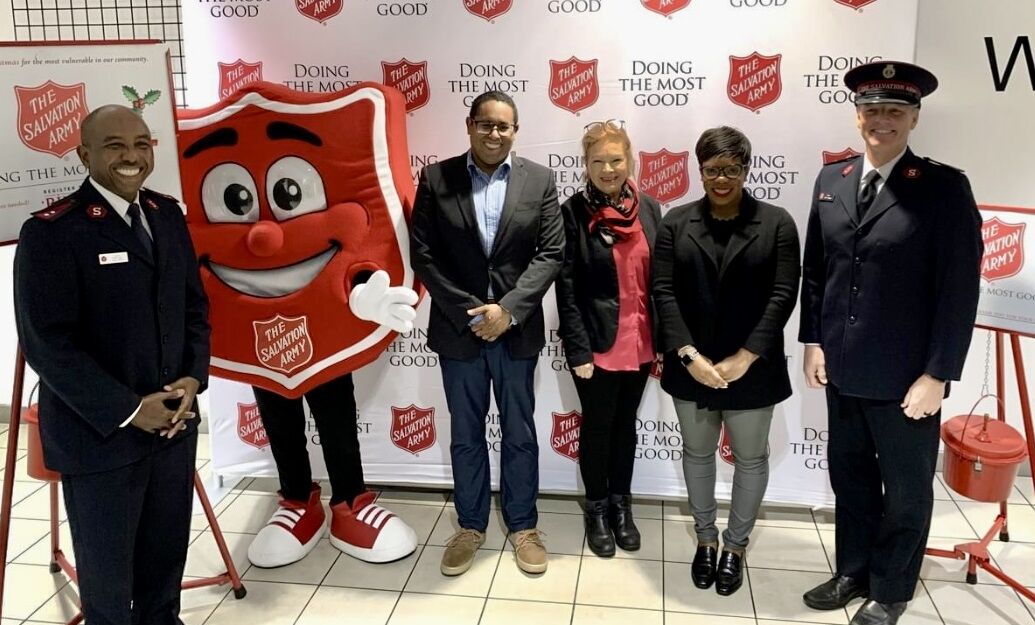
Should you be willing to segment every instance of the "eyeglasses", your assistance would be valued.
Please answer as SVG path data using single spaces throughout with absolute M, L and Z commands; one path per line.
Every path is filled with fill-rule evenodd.
M 624 129 L 625 121 L 618 119 L 611 119 L 601 122 L 592 122 L 584 126 L 584 131 L 587 132 L 594 131 L 603 128 L 614 130 L 619 130 Z
M 501 136 L 505 136 L 517 131 L 518 125 L 504 122 L 495 122 L 491 121 L 474 119 L 473 122 L 477 133 L 481 135 L 490 135 L 495 129 Z
M 720 175 L 729 179 L 738 178 L 743 174 L 746 168 L 742 165 L 737 164 L 720 167 L 709 166 L 700 168 L 703 178 L 707 180 L 712 180 L 717 179 Z

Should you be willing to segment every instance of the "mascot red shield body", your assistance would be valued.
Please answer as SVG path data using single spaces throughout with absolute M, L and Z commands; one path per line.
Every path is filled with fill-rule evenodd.
M 351 372 L 377 358 L 398 333 L 412 329 L 418 288 L 408 262 L 408 220 L 414 192 L 406 143 L 404 98 L 397 90 L 366 82 L 342 92 L 311 94 L 257 82 L 210 107 L 180 112 L 178 139 L 188 222 L 211 307 L 213 374 L 252 385 L 280 475 L 282 504 L 249 547 L 249 557 L 257 567 L 281 566 L 301 559 L 314 547 L 330 523 L 332 543 L 342 551 L 366 561 L 381 562 L 405 557 L 416 548 L 416 533 L 400 519 L 377 504 L 364 486 L 356 427 L 356 409 Z M 303 395 L 309 405 L 320 435 L 332 490 L 330 520 L 320 501 L 320 486 L 312 481 L 304 435 Z

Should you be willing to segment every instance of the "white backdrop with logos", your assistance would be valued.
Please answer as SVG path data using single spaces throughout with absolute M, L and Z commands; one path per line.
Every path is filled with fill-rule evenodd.
M 472 97 L 492 87 L 513 94 L 520 113 L 516 152 L 554 168 L 561 199 L 574 193 L 585 180 L 578 142 L 585 123 L 613 118 L 624 120 L 634 142 L 641 186 L 670 207 L 701 195 L 692 146 L 703 129 L 724 124 L 740 127 L 753 142 L 754 156 L 747 185 L 754 196 L 788 208 L 803 232 L 814 178 L 824 159 L 861 147 L 848 92 L 840 83 L 846 69 L 875 59 L 913 59 L 917 33 L 918 0 L 829 0 L 809 2 L 566 0 L 519 2 L 512 0 L 357 1 L 216 3 L 184 0 L 187 83 L 193 106 L 207 105 L 241 85 L 262 79 L 309 91 L 335 90 L 365 79 L 394 84 L 407 94 L 411 164 L 415 178 L 422 166 L 462 152 L 467 146 L 463 123 Z M 423 302 L 415 331 L 397 339 L 379 360 L 356 373 L 360 433 L 368 481 L 450 485 L 449 423 L 436 356 L 425 345 L 428 301 Z M 821 394 L 802 389 L 796 316 L 786 330 L 795 395 L 777 407 L 770 440 L 772 463 L 768 500 L 818 505 L 832 502 L 825 469 L 825 405 Z M 546 296 L 548 342 L 540 357 L 536 389 L 543 491 L 575 492 L 581 490 L 571 433 L 579 408 L 557 335 L 553 293 Z M 275 475 L 269 449 L 255 432 L 239 432 L 254 416 L 249 388 L 217 379 L 210 390 L 214 471 L 231 475 Z M 652 379 L 640 409 L 634 492 L 655 495 L 682 495 L 680 433 L 670 401 Z M 487 424 L 489 448 L 499 450 L 498 414 L 491 413 Z M 315 475 L 324 472 L 316 431 L 310 422 Z M 720 493 L 728 493 L 733 467 L 720 461 Z M 944 88 L 956 80 L 950 67 L 939 73 Z M 936 93 L 924 110 L 946 105 Z M 917 152 L 942 156 L 918 141 Z M 969 17 L 957 10 L 955 19 L 963 25 Z M 968 402 L 953 398 L 948 410 Z

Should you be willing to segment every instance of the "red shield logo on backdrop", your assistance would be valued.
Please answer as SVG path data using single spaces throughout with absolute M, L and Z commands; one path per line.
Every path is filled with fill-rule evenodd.
M 17 125 L 19 138 L 29 148 L 36 151 L 51 154 L 60 158 L 74 150 L 80 144 L 80 124 L 88 112 L 86 101 L 85 82 L 66 87 L 49 80 L 42 85 L 35 87 L 14 87 L 18 106 Z
M 823 165 L 827 165 L 832 163 L 841 161 L 856 157 L 861 156 L 861 153 L 849 147 L 839 152 L 822 151 L 822 155 Z
M 730 443 L 729 432 L 724 423 L 721 428 L 720 438 L 720 442 L 717 450 L 720 458 L 729 465 L 734 465 L 734 457 Z
M 640 152 L 639 157 L 640 163 L 639 186 L 642 191 L 654 197 L 661 203 L 670 203 L 686 195 L 689 189 L 689 151 L 675 153 L 663 149 L 654 153 Z
M 512 6 L 514 0 L 461 0 L 466 10 L 474 15 L 489 21 L 494 19 L 507 12 Z
M 312 358 L 314 350 L 308 327 L 308 318 L 304 316 L 289 318 L 278 314 L 271 319 L 263 321 L 253 321 L 256 355 L 260 363 L 267 368 L 289 375 L 307 364 Z
M 984 247 L 984 253 L 981 263 L 981 277 L 989 282 L 1014 276 L 1020 272 L 1024 263 L 1024 237 L 1026 224 L 1022 223 L 1013 224 L 1004 222 L 996 217 L 984 221 L 981 230 Z
M 660 358 L 656 358 L 651 362 L 651 367 L 649 371 L 649 376 L 656 379 L 660 380 L 662 375 L 663 369 L 663 360 Z
M 728 82 L 728 95 L 731 101 L 754 112 L 776 101 L 780 96 L 782 89 L 780 66 L 782 55 L 766 56 L 754 52 L 746 57 L 730 56 L 730 74 Z
M 249 63 L 239 59 L 231 64 L 218 62 L 219 74 L 219 97 L 223 99 L 228 97 L 242 87 L 262 80 L 262 62 Z
M 583 417 L 578 411 L 572 411 L 567 413 L 552 412 L 553 422 L 551 436 L 551 445 L 555 452 L 577 463 L 579 456 L 579 434 Z
M 406 111 L 411 112 L 426 105 L 430 99 L 430 93 L 426 61 L 415 63 L 404 58 L 394 64 L 382 61 L 383 79 L 383 84 L 398 89 L 404 94 L 406 103 Z
M 856 9 L 859 9 L 866 5 L 871 4 L 877 0 L 834 0 L 836 3 Z
M 641 4 L 647 9 L 665 16 L 669 16 L 674 13 L 685 8 L 689 5 L 691 0 L 641 0 Z
M 421 408 L 413 404 L 403 408 L 391 407 L 392 416 L 391 441 L 397 447 L 415 455 L 433 446 L 436 441 L 436 431 L 434 419 L 434 408 Z
M 576 113 L 594 104 L 599 96 L 599 87 L 597 71 L 598 60 L 581 61 L 573 56 L 566 61 L 558 61 L 550 60 L 551 74 L 549 88 L 550 99 L 557 107 Z
M 298 11 L 304 16 L 319 22 L 323 23 L 339 14 L 342 10 L 343 6 L 343 0 L 295 0 L 295 4 Z
M 256 403 L 246 404 L 238 403 L 238 427 L 237 432 L 241 441 L 251 446 L 261 449 L 269 446 L 270 443 L 265 429 Z

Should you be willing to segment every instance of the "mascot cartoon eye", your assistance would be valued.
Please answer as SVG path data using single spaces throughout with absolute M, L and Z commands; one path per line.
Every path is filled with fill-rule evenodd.
M 248 223 L 258 221 L 259 214 L 255 184 L 248 170 L 236 163 L 223 163 L 208 171 L 202 184 L 202 201 L 208 221 L 215 223 Z
M 267 173 L 266 188 L 270 207 L 275 217 L 281 221 L 326 209 L 327 205 L 323 182 L 319 173 L 313 165 L 301 158 L 289 156 L 280 159 L 271 165 Z

